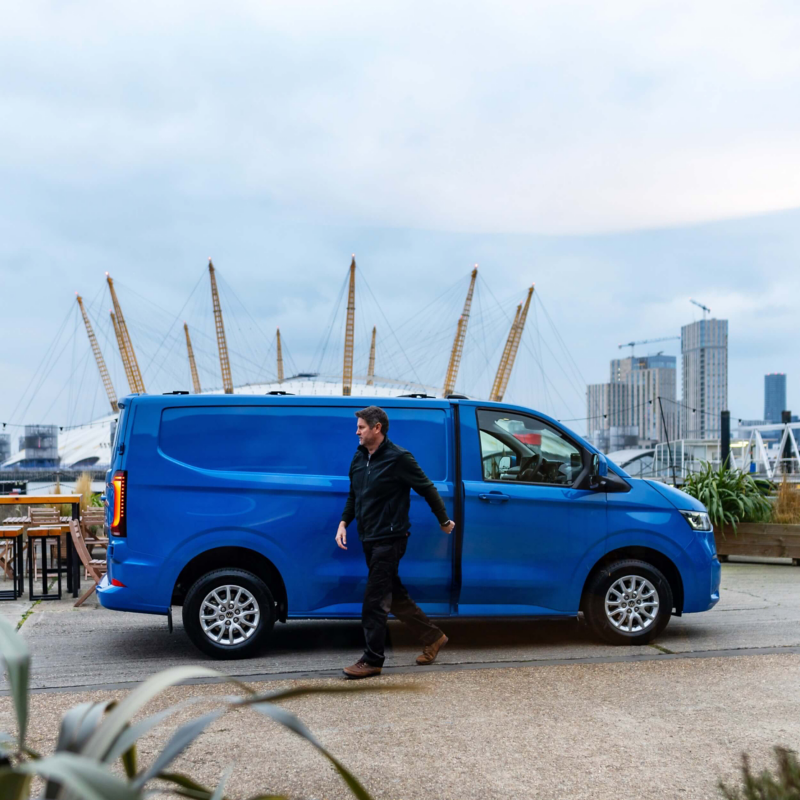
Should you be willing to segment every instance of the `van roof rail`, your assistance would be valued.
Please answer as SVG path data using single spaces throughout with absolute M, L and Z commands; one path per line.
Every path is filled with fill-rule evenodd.
M 288 395 L 294 396 L 294 393 L 278 390 L 273 390 L 268 392 L 265 394 L 267 395 L 282 396 L 290 396 Z
M 469 399 L 467 395 L 461 394 L 452 393 L 447 395 L 445 399 Z
M 399 395 L 398 397 L 405 398 L 432 399 L 436 399 L 434 396 L 423 393 L 412 393 L 408 394 Z
M 190 391 L 186 390 L 174 390 L 170 392 L 164 392 L 163 395 L 188 395 Z

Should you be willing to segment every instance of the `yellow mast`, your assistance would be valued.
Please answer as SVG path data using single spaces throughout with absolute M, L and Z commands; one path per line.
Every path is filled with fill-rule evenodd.
M 370 386 L 374 384 L 375 358 L 376 334 L 376 327 L 373 327 L 372 331 L 371 342 L 368 366 L 368 371 L 366 385 Z
M 525 303 L 512 329 L 513 338 L 511 338 L 505 369 L 502 374 L 498 371 L 499 382 L 496 377 L 496 385 L 493 389 L 490 399 L 500 402 L 503 398 L 508 384 L 522 336 L 531 300 L 534 290 L 533 284 L 529 289 Z
M 194 393 L 199 395 L 201 392 L 201 387 L 192 345 L 188 327 L 188 325 L 185 321 L 184 326 L 187 349 L 190 367 Z
M 464 345 L 474 289 L 478 270 L 476 265 L 472 271 L 469 287 L 462 314 L 459 318 L 444 384 L 443 397 L 447 397 L 454 391 Z
M 98 343 L 82 300 L 81 296 L 76 292 L 77 302 L 80 308 L 92 349 L 101 377 L 106 392 L 113 411 L 117 412 L 119 408 L 116 394 Z
M 352 388 L 354 337 L 355 288 L 355 274 L 356 266 L 354 254 L 350 266 L 349 289 L 347 311 L 344 352 L 342 388 L 343 396 L 350 396 Z
M 516 311 L 498 367 L 494 380 L 490 394 L 490 399 L 494 400 L 499 390 L 499 386 L 506 369 L 508 358 L 521 312 L 522 308 L 522 304 L 518 304 Z
M 284 369 L 280 330 L 278 327 L 276 335 L 277 349 L 277 372 L 278 382 L 281 383 L 284 381 Z
M 209 272 L 211 285 L 212 301 L 222 376 L 224 393 L 227 394 L 233 394 L 233 385 L 227 347 L 224 327 L 221 309 L 214 268 L 211 258 L 209 258 Z
M 137 391 L 135 379 L 132 373 L 128 354 L 123 337 L 116 318 L 114 312 L 111 310 L 110 315 L 117 340 L 121 358 L 129 387 L 130 392 L 134 393 Z
M 133 380 L 132 391 L 142 394 L 146 392 L 144 384 L 130 336 L 127 327 L 114 287 L 113 281 L 108 273 L 106 273 L 108 283 L 116 317 L 116 321 L 127 356 L 130 368 L 130 376 Z

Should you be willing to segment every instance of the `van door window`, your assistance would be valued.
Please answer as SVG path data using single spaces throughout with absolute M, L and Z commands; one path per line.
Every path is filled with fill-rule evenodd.
M 561 485 L 572 485 L 583 468 L 582 452 L 559 431 L 541 420 L 521 414 L 500 410 L 482 410 L 477 411 L 480 436 L 483 480 L 490 481 Z

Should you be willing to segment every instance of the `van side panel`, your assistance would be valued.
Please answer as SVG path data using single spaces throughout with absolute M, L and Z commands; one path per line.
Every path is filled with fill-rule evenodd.
M 234 546 L 250 549 L 268 558 L 280 572 L 286 586 L 290 616 L 359 616 L 367 571 L 354 524 L 350 526 L 347 551 L 340 550 L 333 541 L 349 488 L 348 470 L 357 442 L 353 406 L 269 404 L 229 404 L 209 396 L 204 403 L 174 405 L 171 400 L 139 403 L 128 447 L 128 529 L 124 562 L 114 566 L 113 575 L 126 585 L 130 601 L 140 609 L 166 614 L 178 574 L 191 559 L 209 549 Z M 425 502 L 415 495 L 412 501 L 412 534 L 404 564 L 404 580 L 426 610 L 435 613 L 448 613 L 452 564 L 449 538 L 443 535 Z M 445 408 L 390 408 L 391 438 L 413 451 L 451 508 L 453 494 L 449 448 L 451 437 L 449 411 Z

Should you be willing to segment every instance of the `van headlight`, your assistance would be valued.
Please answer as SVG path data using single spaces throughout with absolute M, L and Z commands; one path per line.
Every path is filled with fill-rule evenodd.
M 708 531 L 712 530 L 712 526 L 708 512 L 691 511 L 687 510 L 682 510 L 680 511 L 691 528 L 696 531 Z

